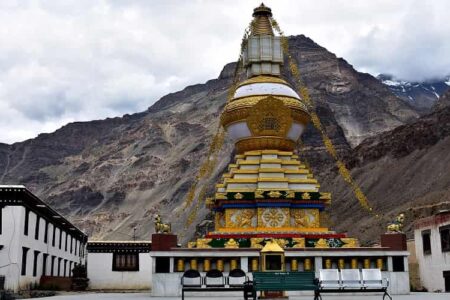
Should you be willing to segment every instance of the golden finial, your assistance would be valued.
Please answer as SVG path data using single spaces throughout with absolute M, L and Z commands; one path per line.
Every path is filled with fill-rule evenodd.
M 272 13 L 270 8 L 265 6 L 262 2 L 259 7 L 255 8 L 253 13 L 254 21 L 252 22 L 252 26 L 251 31 L 252 35 L 274 35 L 271 23 L 270 22 L 269 18 L 272 17 Z

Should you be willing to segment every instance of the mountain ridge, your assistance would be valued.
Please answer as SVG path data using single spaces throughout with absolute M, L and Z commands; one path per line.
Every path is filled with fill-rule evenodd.
M 218 78 L 199 84 L 192 85 L 163 97 L 144 112 L 96 121 L 71 123 L 50 134 L 42 134 L 34 139 L 0 147 L 0 180 L 4 183 L 24 184 L 45 201 L 67 216 L 94 239 L 122 239 L 137 227 L 137 237 L 148 237 L 153 230 L 152 214 L 160 212 L 172 224 L 175 232 L 183 230 L 185 219 L 192 208 L 188 208 L 180 219 L 172 213 L 179 210 L 201 163 L 201 158 L 206 156 L 209 140 L 217 128 L 220 114 L 225 103 L 235 64 L 226 64 Z M 419 116 L 412 106 L 392 94 L 390 90 L 371 75 L 357 72 L 347 61 L 336 56 L 303 35 L 289 37 L 290 52 L 303 74 L 303 78 L 315 102 L 316 110 L 327 132 L 343 158 L 364 140 L 416 120 Z M 307 160 L 321 181 L 327 180 L 334 181 L 336 176 L 330 168 L 333 164 L 314 128 L 310 124 L 303 135 L 303 147 L 300 152 L 302 159 Z M 233 145 L 227 139 L 220 154 L 216 169 L 212 177 L 205 181 L 209 195 L 213 192 L 215 182 L 233 157 Z M 209 212 L 202 206 L 195 223 L 199 223 Z M 285 64 L 283 73 L 289 82 L 294 83 Z M 354 201 L 353 195 L 343 194 L 348 201 Z M 182 241 L 186 241 L 194 233 L 190 232 Z M 334 192 L 336 188 L 329 185 L 329 191 Z

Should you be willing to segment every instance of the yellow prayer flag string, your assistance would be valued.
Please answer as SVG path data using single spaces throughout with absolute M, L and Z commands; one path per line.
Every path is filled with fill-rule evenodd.
M 340 160 L 332 141 L 328 136 L 315 110 L 314 104 L 311 99 L 305 84 L 302 81 L 298 67 L 289 51 L 288 39 L 280 28 L 278 22 L 273 18 L 271 18 L 271 23 L 274 29 L 277 31 L 281 38 L 281 44 L 284 52 L 288 59 L 289 70 L 294 77 L 298 88 L 298 91 L 303 101 L 308 108 L 311 116 L 311 121 L 316 129 L 318 130 L 327 151 L 334 159 L 339 172 L 345 182 L 349 184 L 355 196 L 362 207 L 371 213 L 378 219 L 379 215 L 374 213 L 373 208 L 371 207 L 367 198 L 353 178 L 350 172 L 343 162 Z

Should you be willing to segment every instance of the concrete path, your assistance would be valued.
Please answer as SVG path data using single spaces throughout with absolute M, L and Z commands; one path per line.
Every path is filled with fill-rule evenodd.
M 67 294 L 51 297 L 41 298 L 39 299 L 58 300 L 110 300 L 108 299 L 117 300 L 121 299 L 140 300 L 180 300 L 182 297 L 151 297 L 149 293 L 77 293 L 75 294 Z M 450 293 L 414 293 L 409 295 L 394 295 L 393 300 L 450 300 Z M 382 300 L 382 295 L 364 295 L 352 296 L 344 294 L 340 296 L 323 295 L 323 300 Z M 312 294 L 311 296 L 289 297 L 290 300 L 313 300 Z M 244 297 L 215 297 L 212 299 L 227 300 L 242 300 Z M 213 298 L 211 297 L 188 297 L 186 299 L 195 299 L 208 300 Z

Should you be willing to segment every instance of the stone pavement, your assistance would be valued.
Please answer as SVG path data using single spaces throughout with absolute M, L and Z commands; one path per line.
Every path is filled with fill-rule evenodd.
M 149 293 L 69 293 L 52 297 L 41 298 L 39 299 L 58 300 L 107 300 L 111 299 L 113 300 L 117 299 L 144 300 L 178 300 L 182 297 L 151 297 Z M 413 293 L 409 295 L 394 295 L 393 300 L 450 300 L 450 293 Z M 382 300 L 382 294 L 372 295 L 356 295 L 354 296 L 343 294 L 339 296 L 327 295 L 323 295 L 323 300 L 360 300 L 358 299 L 367 300 Z M 191 297 L 187 296 L 186 299 L 202 299 L 206 300 L 210 299 L 229 300 L 242 300 L 244 297 Z M 312 300 L 314 296 L 310 295 L 311 296 L 289 297 L 290 300 Z

